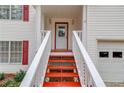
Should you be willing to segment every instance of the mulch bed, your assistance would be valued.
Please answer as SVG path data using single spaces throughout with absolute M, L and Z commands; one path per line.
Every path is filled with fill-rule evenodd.
M 13 79 L 15 76 L 15 74 L 5 74 L 5 79 L 1 80 L 0 79 L 0 84 L 2 84 L 7 81 Z

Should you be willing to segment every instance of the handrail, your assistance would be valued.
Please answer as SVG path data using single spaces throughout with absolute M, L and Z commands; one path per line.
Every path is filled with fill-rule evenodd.
M 41 35 L 41 43 L 46 35 L 46 32 L 48 31 L 42 30 L 40 31 Z
M 77 34 L 81 41 L 82 41 L 82 31 L 76 31 Z
M 83 45 L 83 44 L 77 34 L 76 31 L 73 31 L 73 51 L 75 58 L 78 71 L 80 79 L 82 85 L 89 86 L 101 87 L 105 87 L 105 85 L 103 81 L 96 68 L 95 67 L 95 66 L 93 62 L 88 54 L 88 53 Z
M 45 75 L 45 71 L 47 66 L 48 58 L 50 54 L 51 48 L 51 32 L 49 31 L 48 30 L 41 44 L 39 49 L 38 50 L 38 51 L 35 56 L 25 76 L 22 82 L 21 83 L 20 87 L 27 87 L 38 86 L 42 86 L 43 84 L 44 79 Z

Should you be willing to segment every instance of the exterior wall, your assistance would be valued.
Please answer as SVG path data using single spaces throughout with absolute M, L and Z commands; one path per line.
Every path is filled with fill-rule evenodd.
M 107 64 L 107 63 L 103 65 L 102 63 L 101 65 L 99 61 L 98 63 L 98 54 L 97 49 L 98 46 L 97 41 L 100 40 L 112 40 L 110 41 L 124 40 L 124 6 L 87 6 L 87 49 L 92 59 L 96 65 L 97 68 L 101 75 L 104 80 L 104 81 L 115 82 L 123 82 L 124 80 L 124 76 L 123 67 L 124 63 L 118 63 L 118 66 L 115 66 L 117 65 L 110 63 L 112 64 Z M 120 78 L 117 77 L 117 79 L 114 75 L 118 73 L 119 74 Z M 113 69 L 115 69 L 116 67 L 116 72 L 113 73 Z
M 19 41 L 28 40 L 29 42 L 29 60 L 28 64 L 30 65 L 31 62 L 34 57 L 36 47 L 35 44 L 36 46 L 35 41 L 35 33 L 36 35 L 34 28 L 35 11 L 33 7 L 31 6 L 30 5 L 29 12 L 29 20 L 30 21 L 26 22 L 15 20 L 0 20 L 0 41 Z M 0 72 L 15 72 L 21 69 L 25 69 L 26 70 L 28 66 L 29 65 L 15 64 L 0 64 Z

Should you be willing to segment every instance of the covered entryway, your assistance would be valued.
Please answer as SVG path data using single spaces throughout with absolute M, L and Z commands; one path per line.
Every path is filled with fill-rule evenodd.
M 45 30 L 49 30 L 52 31 L 52 50 L 62 50 L 67 51 L 72 49 L 72 31 L 77 30 L 81 30 L 82 28 L 82 6 L 69 6 L 63 5 L 65 6 L 42 6 L 43 11 L 44 15 L 44 28 Z
M 123 70 L 124 66 L 124 41 L 98 41 L 98 68 L 102 77 L 103 78 L 105 82 L 120 82 L 124 81 L 124 68 Z

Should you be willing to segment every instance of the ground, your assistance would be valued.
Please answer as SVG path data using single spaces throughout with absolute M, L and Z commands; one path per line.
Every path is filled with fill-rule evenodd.
M 4 83 L 8 80 L 12 80 L 15 76 L 15 74 L 5 74 L 5 79 L 4 80 L 0 80 L 0 85 Z
M 106 86 L 109 87 L 124 87 L 124 82 L 105 82 Z

